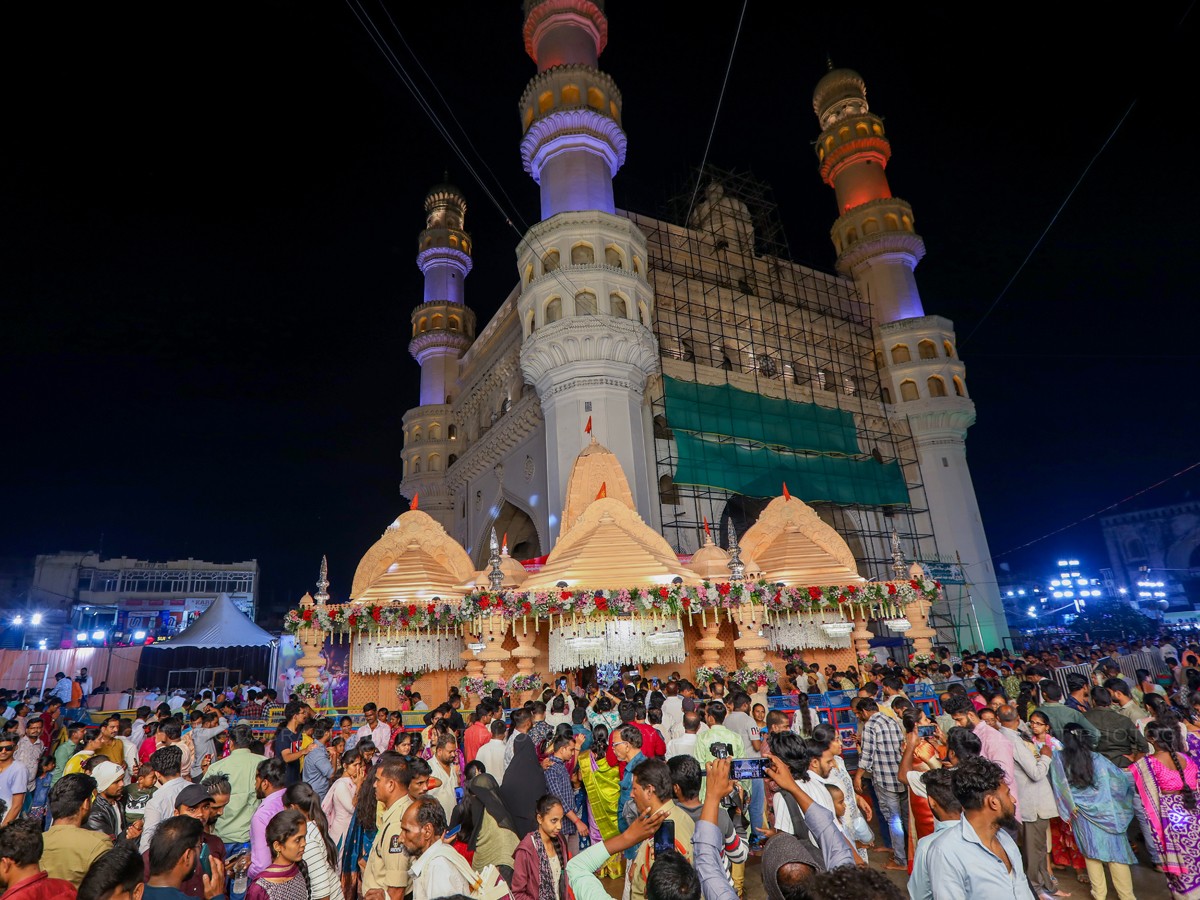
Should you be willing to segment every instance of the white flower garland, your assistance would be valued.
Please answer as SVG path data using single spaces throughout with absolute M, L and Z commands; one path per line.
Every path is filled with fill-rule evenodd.
M 430 635 L 416 636 L 402 635 L 389 641 L 381 634 L 359 636 L 352 644 L 351 668 L 354 673 L 364 675 L 386 673 L 420 672 L 462 668 L 463 639 L 455 635 Z
M 781 622 L 764 626 L 764 635 L 767 639 L 771 648 L 784 650 L 799 649 L 849 649 L 852 645 L 850 635 L 832 636 L 821 627 L 820 621 L 814 619 L 798 620 L 791 623 Z
M 645 664 L 682 662 L 687 656 L 682 627 L 678 619 L 661 618 L 656 620 L 622 619 L 582 620 L 577 623 L 551 629 L 549 640 L 549 671 L 562 671 L 595 665 L 616 663 Z

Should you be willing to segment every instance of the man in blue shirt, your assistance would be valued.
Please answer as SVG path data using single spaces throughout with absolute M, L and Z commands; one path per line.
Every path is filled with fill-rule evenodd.
M 624 773 L 620 781 L 620 791 L 617 810 L 619 827 L 623 831 L 627 828 L 630 820 L 625 817 L 626 804 L 630 803 L 633 784 L 633 771 L 645 757 L 641 752 L 642 740 L 641 731 L 632 725 L 623 725 L 612 735 L 611 748 L 614 754 L 624 766 Z M 632 860 L 634 856 L 634 850 L 626 850 L 626 858 Z
M 962 807 L 953 793 L 951 771 L 946 769 L 937 769 L 921 774 L 921 783 L 927 794 L 927 801 L 935 818 L 934 832 L 921 838 L 916 845 L 913 858 L 913 869 L 908 882 L 908 890 L 911 900 L 932 900 L 933 895 L 928 868 L 928 854 L 934 842 L 941 834 L 957 825 L 961 817 Z
M 1015 805 L 999 765 L 982 757 L 973 757 L 961 762 L 952 773 L 951 780 L 954 795 L 964 809 L 959 822 L 936 837 L 928 852 L 928 877 L 933 900 L 1034 900 L 1021 864 L 1021 857 L 1014 841 L 1004 828 L 1016 828 Z

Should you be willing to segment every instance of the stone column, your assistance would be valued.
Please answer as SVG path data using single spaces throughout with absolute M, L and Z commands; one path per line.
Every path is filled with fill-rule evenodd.
M 922 597 L 906 608 L 905 613 L 912 625 L 906 636 L 913 642 L 913 654 L 919 654 L 923 653 L 932 657 L 932 642 L 936 635 L 936 631 L 929 627 L 928 621 L 931 604 Z M 924 575 L 919 565 L 914 564 L 910 571 L 910 578 L 916 578 Z
M 739 608 L 736 621 L 739 635 L 734 644 L 735 649 L 741 653 L 741 665 L 749 668 L 762 669 L 766 664 L 765 651 L 768 645 L 767 639 L 758 634 L 765 620 L 765 610 L 751 602 Z M 766 687 L 751 694 L 753 702 L 762 702 L 765 706 Z
M 867 618 L 859 617 L 854 620 L 855 628 L 851 635 L 853 648 L 857 656 L 871 652 L 869 642 L 873 635 L 867 627 Z M 855 664 L 860 674 L 860 684 L 866 683 L 866 676 L 856 659 Z
M 482 661 L 483 667 L 482 673 L 484 677 L 497 680 L 503 677 L 503 663 L 510 658 L 510 653 L 503 648 L 505 637 L 505 622 L 501 616 L 493 616 L 483 621 L 481 640 L 486 646 L 484 650 L 480 652 L 478 659 Z
M 719 652 L 723 645 L 719 637 L 720 623 L 716 619 L 717 611 L 713 610 L 713 616 L 703 628 L 704 637 L 697 641 L 695 647 L 703 653 L 699 664 L 705 667 L 714 667 L 719 665 Z
M 301 671 L 304 682 L 314 686 L 319 686 L 319 670 L 326 662 L 321 655 L 325 639 L 325 633 L 321 628 L 314 626 L 305 626 L 298 630 L 296 636 L 297 642 L 304 653 L 297 664 Z M 311 595 L 306 592 L 299 605 L 301 615 L 307 610 L 314 609 L 314 601 Z
M 511 651 L 511 656 L 517 660 L 516 665 L 518 675 L 525 676 L 533 675 L 535 671 L 534 660 L 540 656 L 540 652 L 533 646 L 537 636 L 537 632 L 531 628 L 527 629 L 518 625 L 514 630 L 514 634 L 519 646 Z M 513 703 L 523 703 L 537 692 L 533 691 L 525 691 L 513 695 Z
M 476 636 L 464 632 L 464 643 L 465 647 L 464 651 L 460 656 L 464 663 L 465 675 L 470 678 L 482 677 L 484 665 L 477 654 L 466 646 L 476 642 Z

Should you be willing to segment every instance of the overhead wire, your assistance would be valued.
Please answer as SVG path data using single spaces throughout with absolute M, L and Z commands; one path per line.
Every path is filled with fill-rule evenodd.
M 748 0 L 743 0 L 742 8 L 740 12 L 715 111 L 699 169 L 697 173 L 697 180 L 689 204 L 687 214 L 682 224 L 685 228 L 689 226 L 691 215 L 703 176 L 704 169 L 711 147 L 724 98 L 726 91 L 748 4 Z
M 345 0 L 347 5 L 394 72 L 400 79 L 473 180 L 501 215 L 507 225 L 522 239 L 528 238 L 528 228 L 523 233 L 513 221 L 513 215 L 524 224 L 521 216 L 514 210 L 512 215 L 498 199 L 437 114 L 432 105 L 425 97 L 360 0 Z M 580 289 L 560 267 L 551 270 L 553 277 L 574 295 L 579 293 Z M 547 249 L 539 238 L 534 236 L 533 240 L 540 256 L 545 256 Z M 439 91 L 439 95 L 461 130 L 461 124 L 445 99 Z M 399 34 L 399 29 L 384 6 L 385 13 Z M 428 79 L 428 73 L 418 61 L 418 66 Z M 484 162 L 485 169 L 495 177 L 490 167 Z M 472 149 L 482 158 L 482 154 L 471 144 Z

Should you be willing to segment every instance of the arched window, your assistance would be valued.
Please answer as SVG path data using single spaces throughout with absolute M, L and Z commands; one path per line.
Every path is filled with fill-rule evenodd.
M 459 316 L 449 316 L 449 329 L 453 332 L 459 332 L 461 327 Z
M 622 297 L 613 293 L 610 297 L 610 314 L 616 317 L 624 318 L 628 318 L 628 310 L 626 302 Z
M 867 123 L 860 122 L 855 125 L 856 135 L 860 137 L 868 137 L 870 133 Z
M 450 454 L 448 458 L 448 467 L 452 466 L 456 462 L 458 458 L 456 454 Z
M 943 346 L 946 356 L 950 358 L 954 358 L 955 352 L 953 345 L 949 340 L 943 340 Z
M 966 396 L 965 386 L 961 378 L 954 375 L 953 380 L 954 389 L 957 396 L 964 397 Z
M 693 361 L 695 357 L 694 351 L 691 342 L 685 339 L 680 340 L 681 355 L 682 353 L 681 359 L 685 361 Z
M 591 245 L 583 242 L 572 247 L 571 254 L 571 265 L 590 265 L 594 263 L 594 251 Z
M 441 459 L 440 455 L 435 453 L 429 457 L 428 466 L 428 472 L 439 472 L 441 468 Z
M 412 461 L 412 470 L 414 475 L 421 473 L 421 464 L 420 457 L 414 457 Z
M 914 401 L 920 398 L 916 382 L 910 379 L 902 381 L 900 387 L 901 399 L 904 401 Z
M 447 430 L 447 434 L 448 440 L 453 441 L 457 440 L 457 428 L 455 424 L 450 424 Z
M 440 425 L 435 423 L 429 426 L 429 439 L 432 441 L 441 441 L 441 432 Z
M 560 264 L 560 256 L 558 251 L 552 249 L 547 252 L 542 259 L 543 271 L 547 273 L 556 270 Z
M 414 443 L 423 441 L 423 436 L 421 427 L 417 426 L 413 431 L 413 439 Z
M 603 92 L 595 87 L 589 87 L 587 92 L 588 106 L 598 110 L 603 110 L 605 106 L 605 100 Z
M 882 397 L 883 403 L 891 405 L 892 401 L 890 389 L 886 386 L 882 386 Z
M 612 245 L 608 245 L 605 249 L 605 260 L 606 264 L 615 268 L 624 268 L 623 260 L 623 256 L 620 250 L 616 247 Z
M 428 324 L 428 318 L 424 316 L 420 318 L 418 325 L 418 331 L 423 333 L 427 330 Z
M 854 375 L 842 375 L 842 387 L 843 393 L 847 396 L 852 396 L 856 394 L 858 389 L 857 380 Z
M 564 106 L 579 106 L 581 101 L 581 94 L 578 86 L 571 84 L 563 86 L 561 90 L 561 101 Z
M 443 328 L 444 318 L 442 315 L 438 314 L 432 317 L 431 323 L 431 327 L 436 330 Z
M 531 309 L 527 315 L 526 323 L 527 331 L 529 335 L 533 334 L 536 328 L 535 313 Z
M 552 109 L 554 102 L 553 94 L 549 90 L 539 95 L 539 110 L 541 113 L 545 113 Z
M 674 505 L 679 503 L 679 492 L 670 475 L 662 475 L 659 480 L 659 494 L 661 503 L 666 504 Z
M 927 378 L 927 386 L 931 397 L 943 397 L 947 396 L 945 380 L 940 376 L 934 375 Z
M 544 319 L 547 324 L 557 321 L 562 317 L 562 302 L 560 298 L 556 297 L 546 303 Z
M 892 231 L 897 231 L 900 229 L 899 220 L 896 214 L 892 213 L 888 213 L 884 215 L 884 224 L 885 230 Z
M 729 348 L 725 347 L 721 349 L 721 368 L 726 371 L 732 371 L 734 368 L 733 362 L 731 356 L 731 352 Z
M 653 436 L 657 439 L 673 439 L 673 434 L 669 428 L 666 417 L 662 414 L 658 414 L 653 417 Z
M 903 363 L 908 363 L 911 359 L 911 355 L 908 346 L 904 344 L 897 344 L 892 347 L 891 352 L 892 360 L 894 364 Z
M 644 302 L 639 301 L 638 305 L 639 317 L 639 321 L 644 325 L 648 327 L 650 326 L 650 317 L 648 309 Z
M 580 316 L 587 315 L 596 315 L 598 311 L 597 300 L 596 295 L 587 291 L 583 291 L 575 296 L 575 313 Z
M 937 359 L 937 350 L 936 345 L 933 341 L 925 339 L 919 342 L 918 347 L 918 354 L 920 359 Z
M 633 266 L 632 270 L 635 275 L 640 274 L 641 266 L 639 258 L 635 256 L 633 260 Z

